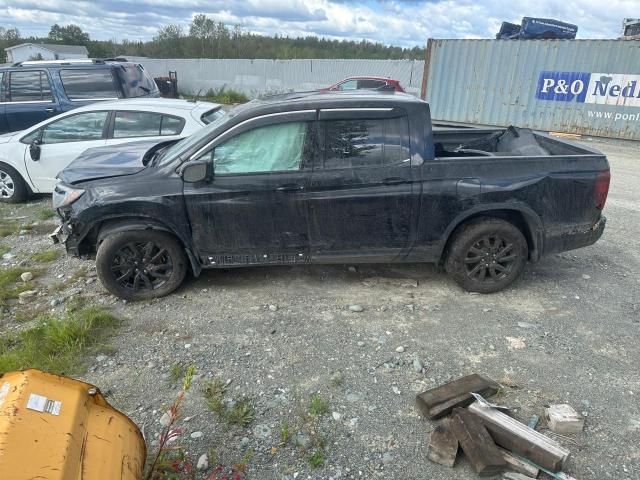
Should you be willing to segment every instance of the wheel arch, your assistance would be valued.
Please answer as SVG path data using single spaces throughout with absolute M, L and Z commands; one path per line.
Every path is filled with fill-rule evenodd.
M 446 241 L 440 255 L 439 265 L 442 265 L 445 260 L 451 244 L 462 227 L 471 221 L 481 218 L 495 218 L 507 221 L 517 227 L 522 233 L 527 241 L 529 260 L 535 262 L 539 260 L 542 250 L 542 243 L 543 233 L 542 221 L 536 213 L 528 207 L 521 206 L 506 207 L 503 205 L 493 207 L 486 206 L 466 212 L 452 221 L 445 233 Z
M 29 197 L 35 193 L 34 188 L 28 175 L 26 171 L 21 171 L 20 165 L 15 165 L 14 163 L 9 161 L 5 158 L 0 158 L 0 167 L 5 166 L 10 168 L 14 170 L 20 177 L 27 189 Z
M 96 251 L 104 239 L 108 236 L 117 233 L 128 231 L 154 230 L 167 233 L 176 239 L 184 250 L 189 260 L 192 272 L 195 277 L 200 275 L 202 268 L 196 256 L 186 241 L 176 232 L 167 225 L 158 220 L 144 219 L 133 217 L 121 217 L 103 221 L 98 223 L 92 227 L 81 242 L 86 245 L 92 243 L 95 247 Z

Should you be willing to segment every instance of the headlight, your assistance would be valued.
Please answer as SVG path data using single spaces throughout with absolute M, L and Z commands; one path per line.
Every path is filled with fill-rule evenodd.
M 52 201 L 54 209 L 62 208 L 70 205 L 73 203 L 85 193 L 85 190 L 81 189 L 76 189 L 60 183 L 56 185 L 53 194 Z

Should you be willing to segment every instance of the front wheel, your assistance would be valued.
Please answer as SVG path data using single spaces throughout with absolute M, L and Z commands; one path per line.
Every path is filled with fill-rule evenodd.
M 449 250 L 446 261 L 446 270 L 458 284 L 468 291 L 483 293 L 492 293 L 504 289 L 517 279 L 524 269 L 528 256 L 528 246 L 525 238 L 521 231 L 514 225 L 504 220 L 492 218 L 482 218 L 473 221 L 462 227 L 454 239 Z
M 187 272 L 187 260 L 180 244 L 171 236 L 165 233 L 151 230 L 141 230 L 117 233 L 109 236 L 99 245 L 96 258 L 96 265 L 98 276 L 105 288 L 118 297 L 128 300 L 145 300 L 164 296 L 174 291 L 182 282 Z
M 21 203 L 26 201 L 29 195 L 29 189 L 20 174 L 13 168 L 3 163 L 0 163 L 0 202 L 5 203 Z

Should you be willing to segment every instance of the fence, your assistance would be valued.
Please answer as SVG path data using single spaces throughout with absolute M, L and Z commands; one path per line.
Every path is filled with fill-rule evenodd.
M 167 76 L 169 71 L 177 71 L 179 91 L 187 93 L 205 92 L 211 88 L 216 89 L 224 86 L 245 93 L 252 98 L 267 93 L 312 90 L 330 85 L 349 76 L 381 76 L 397 79 L 408 92 L 419 95 L 425 61 L 399 60 L 361 60 L 309 59 L 305 60 L 229 59 L 151 59 L 145 58 L 139 60 L 153 77 Z
M 620 40 L 428 40 L 424 80 L 421 97 L 429 101 L 433 118 L 437 120 L 503 126 L 512 125 L 548 131 L 555 131 L 640 140 L 640 41 Z

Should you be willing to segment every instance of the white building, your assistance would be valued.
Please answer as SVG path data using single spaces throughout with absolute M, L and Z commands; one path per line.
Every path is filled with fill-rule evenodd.
M 75 59 L 88 59 L 88 50 L 83 46 L 60 45 L 56 44 L 24 43 L 11 47 L 5 48 L 8 63 L 15 63 L 30 60 L 52 60 Z

